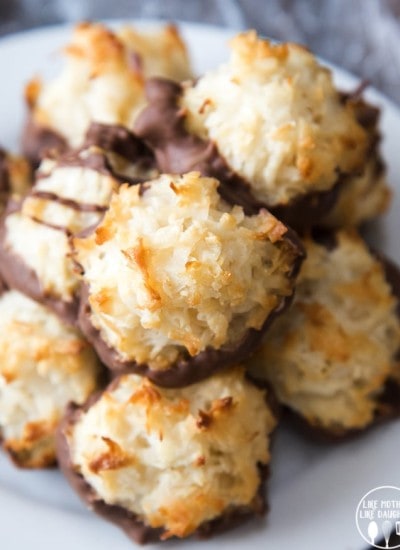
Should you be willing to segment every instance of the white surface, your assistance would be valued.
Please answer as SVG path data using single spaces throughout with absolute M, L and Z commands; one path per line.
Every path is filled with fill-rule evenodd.
M 399 453 L 400 449 L 400 421 L 376 429 L 353 441 L 338 445 L 322 446 L 303 439 L 288 427 L 280 427 L 273 448 L 272 476 L 269 483 L 268 498 L 271 508 L 266 520 L 256 521 L 236 530 L 206 542 L 189 541 L 164 543 L 163 548 L 215 550 L 251 548 L 257 550 L 292 548 L 299 550 L 361 550 L 365 545 L 356 528 L 354 517 L 358 501 L 368 490 L 381 485 L 400 485 Z M 117 528 L 89 514 L 57 471 L 33 472 L 16 471 L 1 454 L 0 459 L 0 550 L 7 550 L 93 550 L 128 550 L 135 546 Z M 2 72 L 2 85 L 0 104 L 0 144 L 16 150 L 24 113 L 22 95 L 23 84 L 34 74 L 49 74 L 53 70 L 58 51 L 68 38 L 69 32 L 66 28 L 53 28 L 12 36 L 0 41 L 0 68 Z M 229 33 L 215 28 L 184 24 L 183 29 L 192 49 L 195 69 L 199 72 L 220 62 L 226 57 L 226 43 Z M 393 187 L 400 184 L 400 111 L 379 94 L 371 91 L 368 97 L 383 108 L 384 153 L 389 165 L 389 177 Z M 400 192 L 399 188 L 390 212 L 383 223 L 378 226 L 380 247 L 400 263 L 400 220 L 399 216 Z M 348 75 L 336 69 L 337 80 L 345 89 L 352 89 L 356 82 Z

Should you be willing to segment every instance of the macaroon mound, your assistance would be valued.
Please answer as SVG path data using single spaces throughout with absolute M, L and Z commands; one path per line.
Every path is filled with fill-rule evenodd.
M 343 230 L 328 236 L 304 239 L 307 256 L 299 275 L 295 298 L 292 307 L 276 321 L 261 349 L 249 364 L 252 375 L 269 381 L 276 393 L 279 401 L 291 409 L 312 427 L 329 436 L 342 436 L 352 432 L 362 430 L 377 420 L 400 413 L 400 388 L 398 384 L 400 336 L 399 304 L 400 300 L 400 272 L 373 254 L 357 233 Z
M 182 86 L 168 85 L 161 80 L 150 82 L 147 93 L 149 105 L 136 121 L 135 130 L 153 147 L 162 171 L 180 173 L 196 168 L 205 175 L 217 177 L 229 187 L 241 186 L 255 201 L 277 211 L 279 218 L 296 226 L 308 225 L 321 219 L 334 202 L 341 179 L 348 174 L 358 174 L 362 171 L 367 144 L 367 134 L 357 120 L 353 103 L 344 101 L 334 86 L 331 72 L 320 64 L 309 51 L 295 44 L 287 43 L 276 45 L 261 39 L 253 31 L 238 35 L 231 43 L 232 54 L 228 62 L 191 83 Z
M 341 103 L 339 95 L 333 84 L 331 72 L 319 64 L 314 55 L 302 47 L 291 43 L 275 45 L 258 38 L 254 32 L 240 34 L 231 43 L 232 54 L 229 62 L 215 71 L 206 74 L 191 86 L 185 87 L 180 106 L 186 110 L 186 125 L 190 132 L 204 139 L 212 139 L 230 166 L 245 179 L 251 183 L 253 193 L 259 200 L 273 206 L 287 203 L 300 194 L 330 189 L 337 182 L 337 172 L 348 173 L 360 168 L 363 160 L 363 151 L 365 136 L 352 110 Z
M 46 158 L 41 164 L 34 187 L 19 205 L 11 204 L 9 210 L 3 220 L 0 235 L 0 271 L 9 288 L 14 288 L 51 308 L 68 322 L 74 323 L 77 317 L 78 303 L 79 278 L 71 257 L 69 240 L 71 236 L 99 223 L 108 207 L 112 192 L 120 185 L 120 177 L 115 174 L 106 154 L 95 147 L 76 153 L 67 154 L 56 159 Z
M 144 105 L 144 79 L 150 76 L 165 76 L 172 79 L 188 78 L 191 74 L 186 49 L 176 29 L 169 26 L 152 33 L 143 33 L 127 28 L 118 33 L 113 31 L 98 23 L 82 23 L 76 26 L 71 42 L 65 49 L 66 63 L 60 75 L 46 84 L 35 78 L 27 86 L 25 94 L 29 109 L 29 116 L 23 139 L 23 147 L 27 156 L 37 165 L 47 149 L 54 149 L 63 152 L 69 148 L 76 148 L 81 146 L 89 126 L 93 122 L 111 125 L 121 125 L 130 129 L 138 113 Z
M 83 403 L 99 386 L 100 364 L 93 350 L 78 331 L 65 325 L 53 314 L 40 305 L 16 291 L 3 291 L 0 297 L 0 436 L 3 447 L 17 465 L 26 468 L 43 468 L 54 464 L 56 460 L 55 449 L 55 431 L 68 402 Z
M 123 528 L 132 539 L 140 543 L 177 537 L 182 538 L 194 534 L 210 534 L 213 530 L 236 526 L 242 520 L 265 511 L 264 483 L 270 458 L 269 439 L 276 423 L 275 415 L 267 402 L 268 394 L 245 378 L 243 369 L 236 368 L 216 375 L 200 383 L 181 389 L 159 388 L 145 378 L 130 373 L 119 377 L 93 402 L 81 407 L 70 407 L 59 431 L 58 442 L 58 456 L 61 467 L 71 484 L 91 509 Z
M 10 197 L 20 197 L 26 194 L 32 185 L 32 173 L 30 165 L 26 159 L 21 156 L 9 153 L 0 147 L 0 213 L 3 212 Z
M 253 216 L 246 216 L 240 206 L 232 207 L 223 201 L 217 191 L 218 181 L 194 172 L 182 176 L 162 175 L 156 180 L 134 187 L 121 186 L 118 193 L 114 194 L 109 209 L 100 225 L 87 237 L 74 239 L 75 259 L 82 269 L 84 288 L 79 321 L 83 331 L 95 347 L 104 363 L 114 370 L 130 369 L 148 376 L 161 385 L 176 386 L 192 383 L 210 374 L 215 368 L 237 361 L 251 353 L 272 315 L 282 310 L 290 299 L 302 254 L 297 238 L 280 222 L 265 209 Z

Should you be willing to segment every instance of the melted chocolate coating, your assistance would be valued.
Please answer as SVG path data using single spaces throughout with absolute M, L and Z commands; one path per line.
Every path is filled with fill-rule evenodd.
M 6 284 L 0 276 L 0 298 L 8 289 Z
M 93 122 L 88 129 L 80 150 L 95 146 L 116 154 L 137 165 L 139 169 L 148 170 L 155 167 L 155 160 L 151 151 L 144 142 L 123 126 L 115 124 L 104 124 Z M 22 150 L 34 167 L 38 167 L 42 159 L 50 155 L 61 156 L 60 163 L 64 161 L 66 166 L 87 166 L 95 170 L 101 171 L 101 163 L 90 157 L 88 161 L 83 164 L 78 153 L 71 148 L 65 138 L 51 128 L 38 124 L 30 113 L 27 120 L 22 137 Z M 119 181 L 134 184 L 144 181 L 144 178 L 130 178 L 113 170 L 110 163 L 106 160 L 106 169 Z
M 135 361 L 124 361 L 115 349 L 111 348 L 103 339 L 100 332 L 91 322 L 91 310 L 89 302 L 89 290 L 87 285 L 83 283 L 81 287 L 81 294 L 78 324 L 88 340 L 94 347 L 103 363 L 118 374 L 124 372 L 133 372 L 147 377 L 159 386 L 168 387 L 183 387 L 194 383 L 206 378 L 216 371 L 230 365 L 239 363 L 247 359 L 255 350 L 260 343 L 266 330 L 276 317 L 282 313 L 291 303 L 293 295 L 283 297 L 274 310 L 269 314 L 260 330 L 249 329 L 243 338 L 233 346 L 218 349 L 208 348 L 192 358 L 188 353 L 184 353 L 173 365 L 166 369 L 160 370 L 153 369 L 145 364 L 139 364 Z M 284 238 L 298 254 L 289 276 L 293 281 L 297 275 L 304 257 L 304 253 L 301 243 L 293 231 L 289 230 Z
M 146 82 L 146 95 L 150 105 L 139 116 L 135 124 L 135 132 L 140 137 L 153 149 L 160 171 L 168 173 L 185 173 L 193 170 L 198 171 L 207 176 L 211 176 L 221 181 L 219 191 L 222 197 L 229 203 L 242 205 L 247 214 L 255 214 L 263 205 L 252 196 L 249 185 L 229 168 L 226 162 L 219 153 L 215 144 L 210 141 L 205 141 L 187 132 L 184 126 L 185 113 L 177 107 L 177 103 L 182 90 L 179 84 L 165 79 L 153 78 Z
M 193 357 L 183 356 L 170 367 L 164 370 L 151 369 L 147 364 L 139 364 L 135 361 L 124 361 L 115 350 L 110 347 L 102 338 L 99 330 L 93 326 L 90 318 L 91 314 L 90 306 L 88 302 L 88 291 L 86 285 L 82 285 L 81 302 L 79 312 L 78 322 L 82 331 L 94 347 L 101 360 L 111 370 L 117 373 L 132 372 L 145 376 L 160 386 L 172 388 L 183 387 L 197 382 L 208 377 L 218 370 L 237 362 L 243 361 L 251 355 L 259 344 L 264 333 L 274 318 L 280 314 L 287 306 L 290 300 L 285 298 L 280 305 L 268 318 L 261 330 L 250 329 L 244 338 L 232 349 L 223 348 L 218 350 L 210 348 Z
M 329 229 L 319 228 L 318 227 L 312 229 L 310 233 L 312 238 L 314 242 L 324 247 L 329 251 L 333 251 L 338 245 L 338 241 L 336 232 Z
M 362 95 L 365 89 L 369 85 L 366 83 L 361 83 L 361 85 L 352 92 L 348 93 L 342 92 L 340 95 L 341 101 L 344 103 L 350 102 L 354 105 L 356 117 L 359 124 L 365 128 L 368 132 L 370 134 L 377 130 L 380 116 L 380 109 L 364 101 Z
M 161 541 L 166 531 L 162 528 L 153 528 L 147 525 L 135 514 L 119 506 L 107 504 L 99 498 L 92 486 L 87 483 L 81 474 L 75 471 L 71 458 L 67 438 L 67 434 L 74 428 L 74 424 L 79 420 L 81 414 L 85 412 L 100 399 L 102 392 L 97 392 L 81 407 L 74 404 L 69 404 L 64 417 L 57 430 L 56 442 L 58 463 L 62 472 L 71 486 L 88 508 L 106 520 L 115 524 L 123 530 L 130 539 L 137 543 L 142 544 Z M 266 500 L 266 482 L 269 476 L 269 466 L 258 464 L 260 483 L 257 493 L 249 506 L 236 506 L 226 510 L 221 516 L 200 525 L 193 534 L 196 538 L 204 539 L 237 527 L 255 516 L 262 516 L 267 512 L 268 508 Z M 119 376 L 109 386 L 109 390 L 118 383 Z M 266 393 L 267 404 L 269 405 L 270 394 Z
M 217 148 L 216 144 L 209 140 L 205 141 L 198 137 L 190 134 L 185 127 L 185 111 L 179 108 L 178 103 L 182 90 L 181 85 L 161 78 L 152 78 L 146 82 L 146 93 L 149 105 L 139 116 L 135 124 L 135 131 L 154 151 L 158 165 L 162 172 L 183 173 L 195 170 L 206 176 L 214 177 L 220 181 L 219 192 L 222 198 L 231 204 L 241 205 L 247 214 L 253 214 L 261 208 L 267 208 L 283 222 L 296 228 L 304 228 L 317 224 L 326 215 L 336 202 L 340 188 L 342 178 L 339 174 L 337 183 L 329 191 L 315 192 L 300 196 L 285 205 L 270 205 L 261 202 L 253 196 L 251 187 L 247 181 L 232 170 Z
M 107 152 L 91 151 L 89 155 L 85 156 L 81 154 L 85 149 L 83 148 L 78 150 L 70 150 L 61 155 L 57 159 L 57 167 L 75 168 L 77 167 L 86 168 L 114 178 L 118 183 L 127 183 L 131 185 L 135 185 L 143 182 L 146 178 L 138 177 L 130 177 L 124 174 L 118 173 L 113 167 L 107 156 Z M 147 162 L 147 159 L 142 159 L 142 157 L 132 158 L 128 159 L 133 163 L 142 163 L 143 160 L 143 169 Z M 45 174 L 39 176 L 39 178 L 45 178 L 48 176 Z M 109 127 L 109 131 L 111 132 L 113 127 Z
M 133 162 L 140 160 L 144 168 L 151 168 L 155 167 L 155 159 L 150 149 L 146 146 L 144 142 L 122 125 L 110 125 L 93 122 L 90 126 L 87 132 L 83 148 L 87 148 L 91 146 L 96 146 L 119 155 L 124 158 Z
M 313 192 L 296 197 L 289 203 L 285 205 L 281 205 L 270 207 L 269 210 L 279 219 L 290 226 L 300 231 L 305 229 L 314 227 L 323 222 L 324 218 L 335 205 L 340 194 L 341 188 L 345 181 L 345 176 L 340 176 L 335 184 L 330 190 L 322 192 Z
M 52 129 L 41 125 L 35 122 L 31 113 L 30 113 L 24 128 L 22 136 L 21 143 L 23 153 L 28 159 L 34 167 L 37 167 L 49 151 L 55 151 L 58 153 L 62 153 L 68 150 L 68 145 L 64 137 Z
M 0 148 L 0 195 L 8 194 L 10 190 L 10 183 L 7 156 L 6 152 Z

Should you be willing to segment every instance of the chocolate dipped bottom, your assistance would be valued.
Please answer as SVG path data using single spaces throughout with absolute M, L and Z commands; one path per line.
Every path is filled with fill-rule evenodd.
M 128 537 L 134 542 L 141 544 L 156 543 L 164 540 L 165 530 L 161 528 L 153 528 L 146 524 L 136 515 L 120 506 L 110 505 L 100 499 L 93 488 L 84 480 L 83 476 L 74 471 L 67 440 L 65 435 L 77 420 L 82 412 L 82 408 L 70 403 L 57 432 L 57 454 L 58 466 L 68 482 L 89 510 L 123 530 Z M 192 536 L 201 539 L 206 539 L 211 537 L 239 527 L 255 517 L 264 515 L 268 509 L 266 499 L 266 485 L 269 474 L 269 469 L 260 466 L 260 485 L 258 494 L 251 508 L 247 507 L 236 507 L 224 513 L 221 517 L 205 523 L 198 528 Z M 89 407 L 85 406 L 83 411 Z
M 81 288 L 81 295 L 78 320 L 78 325 L 95 349 L 101 360 L 107 367 L 117 374 L 132 372 L 148 378 L 161 387 L 174 388 L 183 387 L 201 381 L 221 369 L 228 367 L 234 363 L 245 361 L 256 350 L 268 328 L 275 318 L 288 308 L 292 300 L 292 296 L 283 299 L 279 306 L 271 313 L 260 330 L 250 329 L 245 336 L 233 349 L 208 349 L 191 358 L 187 353 L 166 370 L 155 370 L 144 364 L 139 364 L 134 361 L 123 361 L 119 354 L 104 341 L 99 330 L 92 325 L 91 318 L 91 310 L 88 300 L 88 287 L 84 283 Z
M 303 416 L 288 408 L 286 412 L 295 426 L 311 438 L 328 443 L 337 443 L 346 441 L 362 435 L 365 431 L 365 429 L 370 430 L 386 422 L 394 419 L 400 417 L 400 342 L 399 344 L 399 351 L 394 360 L 398 362 L 398 367 L 387 379 L 382 390 L 376 398 L 376 408 L 372 422 L 365 428 L 338 431 L 328 430 L 316 425 L 311 425 Z M 372 250 L 372 252 L 380 261 L 384 269 L 386 281 L 388 282 L 397 301 L 396 313 L 400 321 L 400 269 L 395 263 L 379 252 Z M 337 243 L 333 232 L 317 230 L 319 231 L 313 236 L 315 240 L 319 242 L 328 248 L 334 249 Z
M 136 120 L 134 130 L 153 150 L 161 172 L 172 173 L 183 173 L 193 170 L 198 170 L 204 175 L 214 177 L 220 181 L 219 192 L 224 199 L 231 204 L 240 204 L 247 214 L 252 214 L 265 207 L 285 223 L 295 228 L 303 229 L 321 222 L 334 205 L 340 192 L 341 177 L 329 191 L 315 192 L 297 197 L 288 203 L 280 205 L 270 205 L 257 200 L 252 193 L 250 184 L 230 167 L 219 151 L 216 144 L 189 133 L 185 126 L 185 111 L 179 107 L 179 99 L 182 93 L 182 85 L 164 79 L 153 78 L 146 82 L 146 95 L 149 104 Z
M 265 210 L 255 217 L 243 218 L 242 210 L 230 210 L 230 206 L 222 201 L 216 190 L 218 181 L 200 177 L 196 172 L 179 177 L 167 175 L 139 187 L 120 189 L 119 195 L 114 195 L 110 209 L 99 226 L 83 238 L 74 240 L 74 256 L 83 273 L 79 317 L 79 325 L 105 364 L 116 373 L 135 372 L 165 387 L 182 387 L 206 378 L 215 371 L 245 359 L 253 352 L 273 320 L 285 310 L 291 301 L 295 280 L 304 255 L 300 242 L 296 235 Z M 232 246 L 249 255 L 248 262 L 254 263 L 254 268 L 242 274 L 233 258 Z M 217 331 L 222 315 L 225 319 L 218 345 L 213 344 L 211 329 Z M 209 258 L 215 249 L 213 242 L 218 243 L 217 273 L 213 275 L 216 263 Z M 173 254 L 182 254 L 187 260 L 172 263 Z M 153 311 L 158 317 L 154 329 L 148 320 Z M 160 217 L 148 223 L 148 208 Z M 166 227 L 175 238 L 169 242 L 165 236 Z M 249 320 L 257 307 L 257 324 Z M 233 293 L 228 310 L 226 293 Z M 250 284 L 248 277 L 254 278 L 258 272 L 257 281 Z M 208 280 L 217 290 L 203 285 Z M 164 216 L 168 216 L 168 226 L 164 225 Z M 254 293 L 255 306 L 250 305 Z M 219 275 L 221 280 L 211 281 Z M 220 228 L 229 219 L 230 223 Z M 182 334 L 182 323 L 186 332 Z
M 304 266 L 308 270 L 301 272 L 292 317 L 290 310 L 281 319 L 260 353 L 249 363 L 252 374 L 268 380 L 277 393 L 278 401 L 284 405 L 291 420 L 303 432 L 322 441 L 331 442 L 349 439 L 360 434 L 376 425 L 400 415 L 400 271 L 397 265 L 380 253 L 370 249 L 356 234 L 316 229 L 307 238 L 306 250 L 309 256 Z M 336 254 L 336 262 L 348 247 L 346 263 L 340 259 L 340 269 L 344 272 L 348 269 L 359 270 L 349 279 L 337 277 L 330 291 L 332 298 L 323 297 L 321 288 L 316 287 L 312 290 L 312 265 L 321 270 L 316 246 L 325 248 L 329 256 Z M 362 299 L 368 303 L 373 301 L 386 312 L 385 329 L 374 328 L 363 328 L 364 318 L 358 320 L 360 328 L 355 332 L 348 320 L 346 310 L 354 315 L 353 322 L 361 316 L 360 303 Z M 335 387 L 335 382 L 347 368 L 351 371 L 353 362 L 355 371 L 347 385 L 337 385 L 335 395 L 331 386 Z M 299 338 L 303 340 L 303 348 L 294 356 L 291 346 L 296 346 L 295 331 L 299 331 Z M 287 347 L 279 352 L 279 331 Z M 297 394 L 294 375 L 298 370 L 302 378 L 298 383 Z M 369 350 L 372 358 L 367 360 L 362 351 L 363 347 Z M 312 338 L 313 330 L 318 330 L 321 337 Z M 323 411 L 332 408 L 332 418 Z M 291 364 L 294 368 L 289 372 L 285 364 Z M 353 404 L 351 414 L 346 400 Z M 282 367 L 280 377 L 273 375 Z M 305 393 L 305 399 L 301 400 L 301 392 Z M 371 315 L 385 315 L 376 313 L 371 310 Z M 315 245 L 310 247 L 310 238 Z M 309 405 L 304 402 L 308 397 Z M 324 379 L 324 387 L 320 386 Z
M 206 538 L 211 536 L 239 526 L 249 519 L 265 514 L 267 510 L 266 497 L 266 482 L 269 475 L 268 463 L 257 462 L 254 472 L 251 464 L 251 477 L 256 471 L 257 483 L 254 494 L 247 505 L 239 504 L 233 505 L 226 503 L 221 513 L 212 519 L 199 523 L 180 532 L 168 527 L 168 522 L 162 527 L 152 527 L 146 518 L 146 514 L 138 514 L 123 506 L 112 504 L 107 504 L 89 481 L 81 469 L 82 465 L 77 461 L 78 443 L 80 424 L 87 421 L 87 413 L 100 404 L 106 404 L 104 394 L 113 393 L 127 378 L 135 375 L 126 375 L 116 378 L 104 392 L 92 396 L 85 405 L 80 407 L 70 404 L 63 420 L 59 427 L 57 435 L 57 452 L 59 465 L 67 480 L 88 508 L 105 519 L 115 524 L 123 530 L 130 539 L 141 544 L 159 541 L 177 537 L 181 538 L 189 536 L 194 536 L 198 538 Z M 217 429 L 218 417 L 205 411 L 198 410 L 197 432 L 207 439 L 207 432 Z M 270 394 L 266 392 L 258 405 L 267 407 L 270 423 L 268 428 L 264 426 L 263 431 L 267 432 L 264 437 L 269 437 L 275 424 L 275 406 L 270 404 Z M 155 400 L 154 407 L 156 412 L 158 399 L 162 399 L 158 390 L 146 381 L 142 386 L 147 391 L 139 390 L 141 397 L 149 391 Z M 110 443 L 121 458 L 123 453 L 129 453 L 130 447 L 123 447 L 120 440 Z M 235 407 L 231 408 L 231 398 L 227 397 L 219 401 L 222 407 L 227 407 L 226 412 L 220 414 L 234 414 Z M 109 474 L 118 476 L 118 464 L 113 462 L 110 454 Z M 194 463 L 193 468 L 199 467 L 206 468 L 208 463 L 207 453 L 204 446 L 203 450 L 206 454 L 200 464 Z M 126 486 L 129 476 L 123 485 L 135 498 L 135 482 L 131 480 L 132 485 Z M 126 414 L 134 415 L 134 407 L 129 413 L 124 408 L 119 411 L 123 423 Z M 188 496 L 185 504 L 189 510 L 194 505 L 193 496 Z M 91 462 L 93 468 L 97 471 L 98 458 L 94 458 Z M 197 512 L 203 517 L 204 512 L 202 504 Z M 198 391 L 197 396 L 201 395 L 203 390 L 200 384 Z M 182 521 L 186 522 L 185 513 L 182 509 Z M 130 465 L 128 460 L 125 466 L 135 468 L 135 464 Z M 171 510 L 173 517 L 178 512 Z M 253 391 L 259 392 L 255 384 Z M 135 399 L 140 395 L 135 393 Z M 227 497 L 221 495 L 222 500 Z M 178 511 L 180 505 L 176 503 Z M 252 425 L 249 430 L 255 429 Z M 101 470 L 97 473 L 102 476 Z M 245 383 L 253 385 L 250 381 Z M 190 477 L 190 469 L 187 475 Z M 141 497 L 137 496 L 139 502 Z M 165 434 L 168 440 L 169 435 Z
M 382 390 L 376 398 L 376 407 L 373 419 L 366 428 L 358 428 L 347 430 L 329 430 L 321 426 L 314 424 L 310 424 L 302 415 L 287 407 L 285 411 L 287 417 L 296 429 L 313 440 L 328 444 L 345 442 L 352 439 L 362 436 L 366 430 L 372 430 L 384 423 L 397 418 L 400 416 L 400 346 L 399 352 L 396 358 L 399 363 L 396 376 L 390 375 L 386 381 Z M 377 253 L 385 271 L 386 279 L 390 285 L 394 295 L 397 299 L 398 303 L 397 308 L 397 314 L 400 320 L 400 268 L 390 260 Z M 331 237 L 326 236 L 327 240 Z M 330 243 L 334 242 L 330 239 Z

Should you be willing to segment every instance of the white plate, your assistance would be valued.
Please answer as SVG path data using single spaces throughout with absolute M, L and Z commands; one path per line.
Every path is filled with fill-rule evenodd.
M 255 550 L 294 548 L 301 550 L 359 550 L 365 546 L 356 528 L 354 517 L 358 501 L 369 489 L 384 485 L 400 485 L 399 453 L 400 447 L 400 422 L 392 422 L 353 441 L 335 446 L 322 446 L 303 439 L 289 428 L 280 426 L 274 446 L 272 472 L 267 495 L 272 509 L 265 521 L 254 521 L 241 528 L 206 542 L 187 541 L 165 543 L 164 548 L 218 550 L 251 548 Z M 0 550 L 72 550 L 131 550 L 132 544 L 120 530 L 88 513 L 57 471 L 27 472 L 14 470 L 4 456 L 0 456 Z M 23 85 L 34 74 L 48 74 L 55 70 L 58 51 L 66 42 L 71 31 L 63 26 L 20 34 L 0 40 L 0 71 L 2 75 L 0 102 L 0 144 L 16 149 L 24 114 L 22 95 Z M 400 110 L 379 94 L 371 90 L 367 96 L 383 109 L 384 154 L 389 166 L 389 177 L 393 187 L 398 187 L 390 213 L 378 228 L 381 247 L 400 263 L 400 219 L 398 215 L 400 196 Z M 196 71 L 200 72 L 224 60 L 227 53 L 226 43 L 231 33 L 215 28 L 197 25 L 181 25 L 190 46 Z M 355 79 L 342 71 L 335 68 L 336 81 L 345 89 L 353 89 L 357 83 Z

